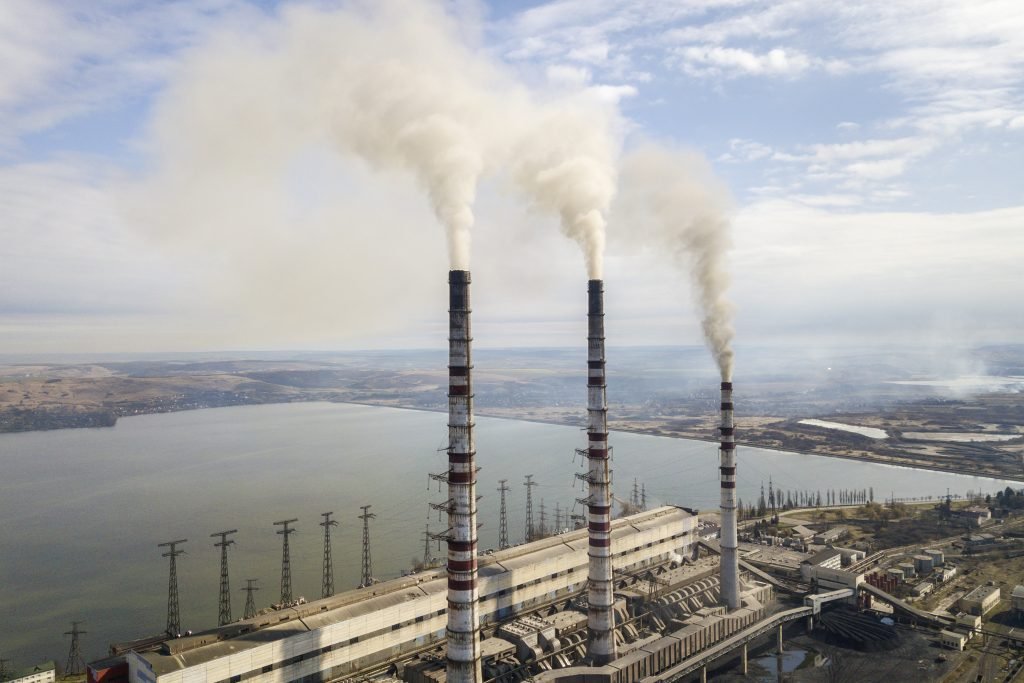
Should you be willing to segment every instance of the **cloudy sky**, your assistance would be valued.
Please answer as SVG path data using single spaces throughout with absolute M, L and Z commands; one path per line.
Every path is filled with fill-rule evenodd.
M 459 43 L 458 58 L 435 50 L 427 63 L 444 87 L 446 65 L 481 82 L 511 84 L 542 99 L 580 93 L 607 117 L 616 155 L 650 144 L 706 159 L 712 171 L 695 170 L 692 181 L 727 194 L 733 248 L 729 256 L 738 344 L 968 344 L 1024 340 L 1024 5 L 1015 0 L 865 0 L 855 3 L 782 0 L 451 2 L 437 30 L 399 29 L 365 45 L 322 28 L 338 18 L 367 11 L 351 3 L 194 0 L 160 2 L 3 0 L 0 14 L 0 353 L 434 347 L 445 337 L 446 240 L 423 184 L 400 168 L 341 152 L 318 137 L 347 124 L 329 119 L 331 86 L 355 52 L 386 63 L 393 44 L 397 60 L 439 40 Z M 575 344 L 582 336 L 586 273 L 579 248 L 559 231 L 557 215 L 513 192 L 499 173 L 481 179 L 473 209 L 472 250 L 477 344 L 488 346 Z M 610 205 L 606 270 L 611 344 L 700 344 L 700 327 L 687 272 L 632 222 L 641 220 L 614 201 Z M 303 49 L 284 59 L 286 35 Z M 386 92 L 390 82 L 383 76 L 370 84 Z

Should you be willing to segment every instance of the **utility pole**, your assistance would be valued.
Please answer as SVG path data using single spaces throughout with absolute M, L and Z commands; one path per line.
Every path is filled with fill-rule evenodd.
M 334 587 L 333 564 L 331 549 L 331 540 L 330 531 L 332 526 L 338 526 L 338 521 L 329 519 L 333 512 L 320 513 L 325 520 L 318 524 L 324 528 L 324 540 L 323 557 L 322 580 L 322 598 L 326 598 L 334 595 Z
M 228 566 L 228 547 L 236 542 L 228 539 L 228 535 L 237 533 L 237 529 L 212 533 L 211 537 L 220 537 L 221 541 L 214 543 L 215 547 L 221 547 L 220 581 L 218 625 L 222 626 L 228 624 L 232 621 Z
M 373 583 L 371 553 L 370 549 L 369 520 L 375 518 L 376 514 L 367 512 L 372 505 L 361 506 L 363 514 L 357 517 L 363 521 L 362 552 L 362 566 L 360 587 L 364 587 L 369 586 Z
M 246 601 L 244 610 L 243 619 L 250 619 L 256 617 L 256 610 L 254 598 L 254 591 L 260 590 L 256 585 L 258 579 L 248 578 L 246 587 L 242 589 L 247 593 Z
M 499 539 L 498 543 L 499 549 L 505 549 L 509 547 L 507 520 L 507 514 L 506 493 L 511 490 L 507 485 L 507 479 L 501 479 L 499 483 L 500 501 L 499 534 Z
M 286 605 L 293 602 L 291 580 L 290 561 L 289 536 L 297 530 L 288 526 L 299 520 L 296 518 L 274 522 L 273 525 L 283 527 L 275 533 L 283 536 L 282 557 L 281 588 L 280 600 L 281 604 Z
M 158 548 L 165 547 L 170 549 L 161 556 L 169 558 L 168 602 L 166 632 L 170 637 L 177 637 L 181 631 L 176 564 L 176 557 L 186 552 L 175 547 L 188 541 L 186 538 L 174 541 L 158 544 Z
M 79 630 L 78 626 L 83 622 L 79 621 L 72 621 L 72 630 L 63 634 L 71 636 L 71 640 L 68 658 L 64 670 L 64 675 L 79 675 L 83 673 L 85 668 L 85 664 L 81 652 L 79 636 L 88 632 Z
M 531 542 L 534 538 L 535 534 L 533 520 L 532 493 L 532 487 L 539 485 L 533 479 L 533 474 L 526 475 L 524 485 L 527 491 L 526 502 L 525 542 Z

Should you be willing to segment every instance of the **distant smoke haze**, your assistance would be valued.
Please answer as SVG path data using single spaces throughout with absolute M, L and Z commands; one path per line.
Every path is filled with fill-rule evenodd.
M 730 281 L 726 259 L 731 245 L 730 235 L 729 196 L 723 185 L 715 179 L 707 161 L 697 153 L 646 143 L 624 156 L 621 165 L 619 193 L 613 220 L 622 233 L 617 243 L 639 245 L 668 255 L 691 275 L 701 313 L 704 336 L 719 368 L 723 381 L 731 381 L 733 369 L 733 307 L 728 296 Z

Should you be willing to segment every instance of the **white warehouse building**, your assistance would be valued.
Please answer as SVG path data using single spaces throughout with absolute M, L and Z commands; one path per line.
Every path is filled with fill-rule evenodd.
M 444 640 L 447 608 L 447 575 L 443 568 L 404 577 L 263 615 L 199 634 L 166 641 L 157 651 L 128 654 L 129 678 L 133 683 L 187 683 L 206 680 L 210 683 L 318 681 L 344 676 Z M 492 553 L 479 559 L 480 618 L 483 624 L 503 621 L 534 607 L 563 602 L 585 591 L 588 571 L 588 531 L 582 529 Z M 663 507 L 613 521 L 611 536 L 612 557 L 616 571 L 628 571 L 668 561 L 674 555 L 692 551 L 698 519 L 695 513 L 676 507 Z

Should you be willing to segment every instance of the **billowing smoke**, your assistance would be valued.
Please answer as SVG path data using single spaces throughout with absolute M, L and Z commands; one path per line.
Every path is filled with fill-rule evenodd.
M 198 246 L 218 282 L 207 291 L 230 292 L 232 308 L 259 328 L 268 314 L 278 330 L 306 328 L 332 334 L 365 328 L 364 319 L 388 311 L 398 320 L 416 307 L 413 298 L 424 295 L 379 275 L 403 270 L 410 279 L 433 269 L 433 251 L 413 220 L 393 218 L 408 208 L 405 178 L 413 179 L 447 233 L 449 268 L 468 269 L 478 181 L 490 175 L 511 181 L 539 208 L 558 215 L 564 231 L 582 245 L 591 277 L 600 277 L 606 212 L 614 190 L 615 109 L 582 91 L 549 98 L 523 85 L 510 72 L 464 39 L 464 28 L 437 3 L 382 0 L 331 10 L 297 4 L 273 16 L 247 14 L 194 50 L 156 106 L 151 140 L 159 168 L 131 195 L 132 223 L 148 225 L 167 239 L 185 242 L 187 254 Z M 359 159 L 375 171 L 378 186 L 367 192 L 368 174 L 352 161 Z M 367 206 L 385 195 L 380 217 L 367 218 Z M 336 183 L 334 191 L 324 188 L 325 177 Z M 336 320 L 324 311 L 346 311 Z
M 696 153 L 662 147 L 647 143 L 624 156 L 621 163 L 615 221 L 622 224 L 625 238 L 665 252 L 690 272 L 701 311 L 704 336 L 725 381 L 731 381 L 733 361 L 732 341 L 734 333 L 732 319 L 733 307 L 728 297 L 729 279 L 726 258 L 731 245 L 728 195 L 723 185 L 715 179 L 705 159 Z
M 583 251 L 589 279 L 603 279 L 606 218 L 616 187 L 615 160 L 618 152 L 612 112 L 583 97 L 571 102 L 537 112 L 532 125 L 514 150 L 513 175 L 520 186 L 538 206 L 557 213 L 564 233 L 578 243 Z

